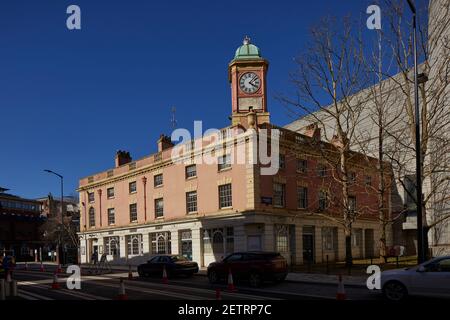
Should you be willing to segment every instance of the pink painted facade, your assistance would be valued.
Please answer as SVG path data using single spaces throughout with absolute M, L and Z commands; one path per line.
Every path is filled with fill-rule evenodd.
M 232 117 L 228 135 L 222 129 L 222 138 L 213 142 L 207 137 L 184 154 L 184 159 L 197 159 L 211 148 L 230 143 L 236 147 L 236 154 L 244 157 L 247 161 L 238 163 L 233 158 L 229 167 L 219 168 L 217 162 L 210 164 L 196 162 L 196 175 L 186 176 L 188 164 L 175 162 L 181 158 L 171 157 L 175 148 L 169 138 L 162 135 L 158 143 L 158 152 L 133 162 L 128 152 L 117 151 L 114 167 L 80 180 L 79 185 L 81 216 L 80 228 L 81 262 L 89 262 L 92 252 L 97 251 L 116 263 L 138 264 L 157 253 L 173 253 L 185 255 L 203 267 L 235 251 L 254 250 L 278 251 L 284 255 L 290 264 L 300 264 L 307 261 L 320 262 L 328 257 L 332 260 L 344 259 L 343 232 L 341 227 L 317 213 L 342 216 L 340 185 L 332 176 L 337 172 L 330 169 L 319 150 L 317 129 L 303 135 L 271 125 L 266 103 L 266 77 L 268 62 L 255 54 L 249 58 L 237 55 L 229 65 L 229 78 L 232 90 Z M 376 255 L 379 226 L 377 219 L 376 159 L 366 159 L 354 153 L 349 170 L 356 175 L 350 194 L 356 201 L 355 209 L 362 213 L 355 224 L 354 255 L 359 257 Z M 261 166 L 249 162 L 253 143 L 261 140 L 266 129 L 282 131 L 279 142 L 281 157 L 285 165 L 274 175 L 261 175 Z M 256 77 L 260 79 L 259 89 L 243 93 L 243 85 L 251 86 Z M 321 211 L 319 197 L 320 191 L 327 191 L 327 208 Z M 228 155 L 230 150 L 215 150 L 214 159 Z M 306 160 L 306 170 L 299 170 L 299 160 Z M 322 178 L 319 168 L 325 165 L 328 169 Z M 244 84 L 243 76 L 249 73 L 251 81 Z M 300 196 L 300 188 L 307 188 L 306 195 Z M 249 101 L 260 105 L 254 108 L 248 105 Z M 325 145 L 331 152 L 334 146 Z M 387 209 L 390 199 L 385 199 Z M 155 178 L 161 185 L 155 186 Z

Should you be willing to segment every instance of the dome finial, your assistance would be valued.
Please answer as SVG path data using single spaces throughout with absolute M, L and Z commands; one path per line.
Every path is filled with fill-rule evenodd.
M 243 40 L 243 44 L 246 45 L 250 44 L 250 40 L 252 40 L 246 35 Z

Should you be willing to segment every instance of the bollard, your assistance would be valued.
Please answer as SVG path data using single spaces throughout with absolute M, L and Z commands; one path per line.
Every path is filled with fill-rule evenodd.
M 12 280 L 12 282 L 10 282 L 10 293 L 12 297 L 16 297 L 18 296 L 17 289 L 17 282 L 16 280 Z
M 6 294 L 5 281 L 4 279 L 0 279 L 0 300 L 5 300 L 6 298 Z

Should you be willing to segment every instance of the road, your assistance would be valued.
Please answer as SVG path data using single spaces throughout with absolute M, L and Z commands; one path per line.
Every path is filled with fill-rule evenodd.
M 162 279 L 156 278 L 137 278 L 137 273 L 133 273 L 133 279 L 129 280 L 127 272 L 117 271 L 100 275 L 94 275 L 83 272 L 81 278 L 81 289 L 68 289 L 66 283 L 68 274 L 62 272 L 58 276 L 59 289 L 52 289 L 53 275 L 56 270 L 56 266 L 45 265 L 45 272 L 40 271 L 38 264 L 29 266 L 27 271 L 22 265 L 13 271 L 13 279 L 18 280 L 18 290 L 19 298 L 30 300 L 110 300 L 117 299 L 120 287 L 120 278 L 124 278 L 124 287 L 129 300 L 168 300 L 172 299 L 179 300 L 216 300 L 217 289 L 220 289 L 220 296 L 222 300 L 308 300 L 336 299 L 337 285 L 290 282 L 286 281 L 278 284 L 267 283 L 260 288 L 252 288 L 242 282 L 236 285 L 236 292 L 228 292 L 226 283 L 212 286 L 206 276 L 198 275 L 188 278 L 179 278 L 169 279 L 167 283 L 163 283 Z M 365 288 L 347 286 L 345 289 L 348 300 L 376 300 L 381 299 L 379 294 Z

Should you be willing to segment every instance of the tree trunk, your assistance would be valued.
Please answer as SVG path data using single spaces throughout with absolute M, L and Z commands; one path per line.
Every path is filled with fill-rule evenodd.
M 345 266 L 349 268 L 350 267 L 352 266 L 352 253 L 351 234 L 351 225 L 345 227 L 345 254 L 346 252 L 345 261 Z

